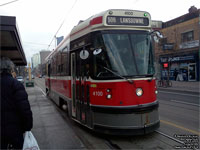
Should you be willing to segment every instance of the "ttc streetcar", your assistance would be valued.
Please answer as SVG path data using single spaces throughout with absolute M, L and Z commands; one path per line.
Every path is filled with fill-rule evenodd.
M 158 109 L 159 104 L 156 98 L 157 91 L 155 81 L 154 73 L 155 73 L 152 40 L 153 35 L 158 38 L 160 33 L 152 31 L 151 24 L 151 18 L 149 12 L 130 10 L 119 10 L 111 9 L 95 15 L 84 21 L 80 21 L 78 25 L 74 27 L 70 33 L 57 47 L 54 51 L 52 51 L 46 59 L 46 69 L 47 74 L 45 80 L 47 94 L 59 107 L 68 111 L 70 118 L 87 127 L 95 131 L 107 134 L 114 134 L 133 135 L 146 134 L 152 132 L 158 128 L 160 124 Z

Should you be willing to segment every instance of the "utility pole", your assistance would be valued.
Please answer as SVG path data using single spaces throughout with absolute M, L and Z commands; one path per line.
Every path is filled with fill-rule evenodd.
M 29 79 L 26 83 L 26 87 L 34 87 L 34 82 L 30 80 L 32 79 L 31 74 L 31 64 L 29 62 L 28 67 L 28 71 Z

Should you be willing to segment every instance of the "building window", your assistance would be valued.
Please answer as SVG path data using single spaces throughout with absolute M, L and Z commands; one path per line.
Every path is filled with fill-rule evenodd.
M 181 36 L 181 41 L 182 43 L 192 41 L 194 40 L 194 32 L 193 31 L 189 31 L 189 32 L 182 33 Z

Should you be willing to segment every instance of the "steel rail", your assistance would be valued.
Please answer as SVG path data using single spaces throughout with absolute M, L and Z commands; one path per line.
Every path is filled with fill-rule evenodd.
M 176 142 L 181 144 L 185 145 L 187 144 L 182 141 L 175 138 L 164 133 L 157 130 L 154 131 L 157 132 L 157 133 L 162 135 Z M 198 150 L 197 149 L 193 147 L 194 150 Z

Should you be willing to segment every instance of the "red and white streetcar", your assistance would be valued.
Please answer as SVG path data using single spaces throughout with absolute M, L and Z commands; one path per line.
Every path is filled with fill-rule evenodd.
M 151 23 L 151 18 L 149 12 L 130 10 L 107 10 L 79 23 L 78 25 L 74 27 L 70 33 L 47 58 L 46 90 L 47 94 L 56 104 L 65 109 L 67 108 L 70 118 L 95 131 L 108 134 L 117 134 L 134 135 L 150 133 L 159 128 L 158 102 L 156 98 L 157 91 L 155 82 L 154 71 L 155 73 L 154 65 L 152 41 L 152 34 L 159 36 L 159 32 L 152 32 Z

